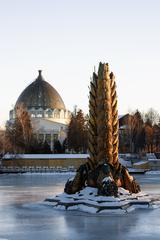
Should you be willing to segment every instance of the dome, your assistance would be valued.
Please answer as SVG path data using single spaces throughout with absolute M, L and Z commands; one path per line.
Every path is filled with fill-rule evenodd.
M 58 92 L 47 82 L 43 79 L 41 72 L 41 70 L 39 70 L 39 74 L 36 80 L 33 82 L 27 87 L 24 90 L 19 97 L 16 103 L 15 107 L 22 104 L 28 109 L 34 108 L 39 109 L 39 108 L 46 109 L 48 108 L 53 109 L 66 109 L 63 101 Z

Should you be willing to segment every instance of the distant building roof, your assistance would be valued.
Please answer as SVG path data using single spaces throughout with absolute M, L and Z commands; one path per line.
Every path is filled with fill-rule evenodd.
M 122 126 L 126 126 L 130 118 L 131 120 L 132 116 L 133 115 L 127 114 L 119 116 L 119 126 L 122 127 Z
M 34 108 L 38 109 L 39 108 L 45 109 L 49 108 L 54 109 L 66 109 L 65 106 L 65 105 L 61 97 L 57 91 L 47 82 L 43 79 L 41 72 L 41 70 L 39 70 L 39 74 L 36 80 L 33 82 L 26 88 L 24 90 L 19 97 L 16 103 L 15 107 L 22 104 L 28 109 Z

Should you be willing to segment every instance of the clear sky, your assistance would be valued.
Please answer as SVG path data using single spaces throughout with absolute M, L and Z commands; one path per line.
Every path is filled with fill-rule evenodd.
M 119 114 L 127 113 L 128 109 L 145 111 L 151 107 L 160 112 L 160 0 L 154 0 L 56 0 L 0 0 L 0 111 L 0 126 L 9 118 L 9 111 L 14 105 L 18 97 L 24 88 L 32 82 L 38 75 L 37 70 L 42 68 L 44 78 L 57 89 L 64 101 L 67 108 L 73 111 L 73 106 L 76 105 L 87 113 L 88 107 L 88 88 L 90 80 L 94 67 L 98 68 L 99 61 L 110 63 L 110 68 L 116 76 L 117 88 L 118 96 Z

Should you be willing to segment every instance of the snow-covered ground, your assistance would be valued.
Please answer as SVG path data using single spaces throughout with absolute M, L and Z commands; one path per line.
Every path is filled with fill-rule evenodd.
M 155 170 L 153 170 L 149 170 L 151 171 L 147 171 L 145 174 L 149 175 L 153 175 L 156 174 L 160 175 L 160 171 L 158 170 L 153 171 Z
M 2 158 L 7 159 L 17 158 L 20 159 L 18 158 L 27 159 L 59 159 L 57 158 L 62 159 L 70 159 L 70 158 L 72 159 L 81 158 L 83 159 L 89 157 L 89 154 L 15 154 L 17 155 L 13 154 L 7 154 Z
M 30 240 L 34 239 L 43 240 L 95 240 L 99 239 L 120 240 L 124 239 L 135 240 L 135 239 L 142 240 L 160 240 L 160 230 L 159 223 L 160 209 L 150 210 L 141 209 L 127 214 L 122 215 L 98 216 L 94 214 L 90 214 L 72 211 L 67 212 L 55 210 L 50 206 L 46 206 L 43 201 L 47 197 L 52 197 L 52 196 L 62 192 L 66 181 L 71 175 L 63 174 L 57 175 L 54 174 L 50 175 L 0 175 L 0 239 L 17 240 Z M 141 185 L 143 191 L 150 194 L 159 194 L 160 184 L 160 174 L 155 175 L 141 175 L 135 176 Z

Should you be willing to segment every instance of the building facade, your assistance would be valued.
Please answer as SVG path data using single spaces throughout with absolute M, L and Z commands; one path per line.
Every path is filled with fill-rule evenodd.
M 62 144 L 66 137 L 67 131 L 67 127 L 69 123 L 71 113 L 67 110 L 63 101 L 61 97 L 57 91 L 48 82 L 44 80 L 41 69 L 39 71 L 38 77 L 27 87 L 24 90 L 19 96 L 14 108 L 10 112 L 10 121 L 14 121 L 16 114 L 16 108 L 22 105 L 26 108 L 30 115 L 33 128 L 34 132 L 37 136 L 39 140 L 48 142 L 52 150 L 54 150 L 54 141 L 59 140 Z

